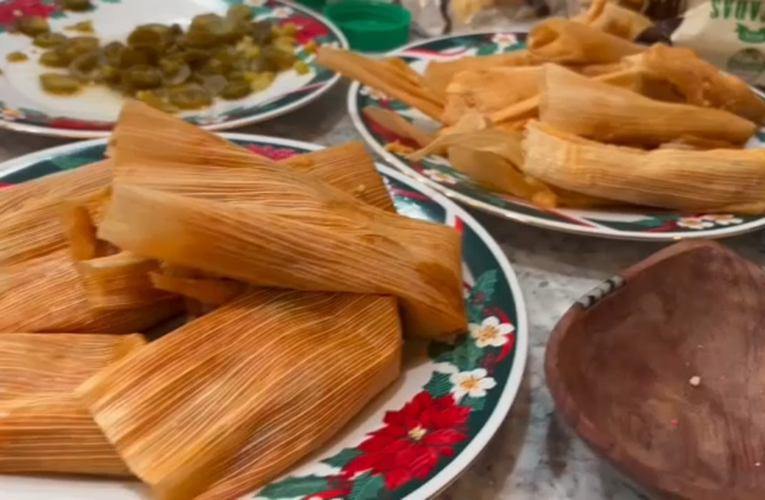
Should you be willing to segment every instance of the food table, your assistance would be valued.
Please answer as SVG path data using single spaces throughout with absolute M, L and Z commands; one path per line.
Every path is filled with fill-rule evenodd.
M 545 348 L 549 333 L 560 316 L 582 294 L 622 269 L 646 257 L 661 247 L 657 244 L 616 241 L 570 235 L 534 228 L 473 211 L 478 219 L 500 243 L 519 277 L 529 314 L 530 346 L 526 374 L 518 396 L 509 416 L 489 446 L 464 475 L 438 498 L 443 500 L 482 499 L 543 500 L 633 500 L 641 498 L 556 420 L 552 400 L 545 386 L 543 367 Z M 269 135 L 330 145 L 359 139 L 346 112 L 345 99 L 348 85 L 342 83 L 316 102 L 295 113 L 258 125 L 237 129 L 236 132 Z M 0 130 L 0 162 L 70 141 Z M 742 255 L 756 262 L 765 262 L 760 234 L 731 238 L 726 242 Z

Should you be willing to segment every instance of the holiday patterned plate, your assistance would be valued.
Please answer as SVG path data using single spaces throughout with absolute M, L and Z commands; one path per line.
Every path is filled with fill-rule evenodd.
M 408 161 L 403 155 L 391 153 L 384 148 L 395 141 L 410 146 L 415 145 L 361 113 L 368 106 L 384 108 L 395 112 L 423 129 L 434 130 L 437 123 L 403 103 L 392 99 L 377 90 L 355 83 L 349 89 L 348 106 L 354 124 L 364 138 L 379 155 L 408 175 L 467 205 L 523 223 L 560 231 L 620 239 L 666 241 L 687 238 L 715 238 L 731 236 L 757 230 L 765 225 L 765 216 L 735 216 L 728 214 L 681 214 L 658 211 L 607 211 L 564 209 L 544 209 L 518 199 L 493 192 L 474 183 L 465 175 L 450 166 L 449 162 L 443 158 L 431 155 L 419 162 Z M 423 72 L 429 61 L 444 61 L 462 57 L 515 51 L 525 47 L 526 33 L 492 32 L 449 36 L 413 43 L 394 52 L 416 70 Z M 749 147 L 762 147 L 765 135 L 762 131 L 750 142 Z
M 443 196 L 387 167 L 378 166 L 400 214 L 452 226 L 462 234 L 462 266 L 469 330 L 453 342 L 407 343 L 403 373 L 396 383 L 377 398 L 328 445 L 277 480 L 245 498 L 252 500 L 369 500 L 426 500 L 447 486 L 474 460 L 506 417 L 520 385 L 527 354 L 528 337 L 525 308 L 515 274 L 495 241 L 469 214 Z M 0 475 L 0 497 L 4 500 L 149 500 L 149 493 L 140 484 L 67 478 L 50 478 Z M 102 159 L 106 141 L 98 140 L 72 144 L 29 155 L 0 165 L 0 183 L 14 184 Z M 251 135 L 223 134 L 228 139 L 275 160 L 321 148 L 304 143 Z
M 59 0 L 0 0 L 0 126 L 18 131 L 73 138 L 106 137 L 112 128 L 120 110 L 122 99 L 117 93 L 101 86 L 90 86 L 76 96 L 61 97 L 45 93 L 38 82 L 39 74 L 48 71 L 36 61 L 44 50 L 34 47 L 27 36 L 11 34 L 5 29 L 21 15 L 36 15 L 48 18 L 53 32 L 61 32 L 74 36 L 71 31 L 63 31 L 64 27 L 92 19 L 96 36 L 105 41 L 124 40 L 137 25 L 151 22 L 187 25 L 194 15 L 211 12 L 224 13 L 229 6 L 243 4 L 251 6 L 255 20 L 267 20 L 277 23 L 292 23 L 298 26 L 296 56 L 307 64 L 310 71 L 302 76 L 293 70 L 278 75 L 273 85 L 264 91 L 233 101 L 216 100 L 213 105 L 202 110 L 181 113 L 184 119 L 210 130 L 223 130 L 264 121 L 299 108 L 321 96 L 338 81 L 340 75 L 315 65 L 314 56 L 301 47 L 310 40 L 321 46 L 347 47 L 347 42 L 341 32 L 329 21 L 315 12 L 284 0 L 91 0 L 94 7 L 90 12 L 78 13 L 61 10 Z M 8 63 L 6 59 L 7 53 L 21 51 L 31 56 L 27 62 Z

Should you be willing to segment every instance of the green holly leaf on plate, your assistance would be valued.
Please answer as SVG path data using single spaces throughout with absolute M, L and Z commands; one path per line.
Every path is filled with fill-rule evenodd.
M 321 462 L 334 467 L 342 469 L 345 466 L 353 459 L 362 454 L 362 452 L 358 450 L 351 448 L 345 448 L 335 455 L 331 457 L 321 460 Z
M 434 398 L 442 397 L 450 393 L 453 385 L 450 380 L 450 375 L 445 373 L 435 372 L 431 377 L 428 383 L 424 386 L 424 390 L 430 394 Z
M 349 500 L 377 500 L 380 492 L 384 486 L 384 480 L 382 475 L 372 475 L 371 472 L 366 472 L 355 479 L 352 489 L 347 498 Z
M 328 488 L 327 477 L 314 475 L 299 477 L 289 477 L 280 481 L 272 483 L 262 489 L 257 496 L 268 498 L 273 500 L 282 499 L 291 499 L 297 497 L 305 497 Z

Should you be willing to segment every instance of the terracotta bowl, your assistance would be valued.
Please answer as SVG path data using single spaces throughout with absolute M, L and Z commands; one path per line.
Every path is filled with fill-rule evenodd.
M 696 500 L 765 500 L 765 275 L 760 268 L 713 242 L 683 242 L 667 248 L 598 287 L 572 307 L 554 329 L 546 354 L 546 379 L 561 415 L 598 454 L 610 461 L 615 468 L 660 498 Z

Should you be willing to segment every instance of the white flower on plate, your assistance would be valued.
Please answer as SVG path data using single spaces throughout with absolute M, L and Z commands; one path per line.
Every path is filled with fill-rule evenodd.
M 381 100 L 385 100 L 389 99 L 386 94 L 378 90 L 368 86 L 363 86 L 360 90 L 361 95 L 369 96 L 370 98 L 378 101 Z
M 707 229 L 713 227 L 714 227 L 715 223 L 711 221 L 703 219 L 702 217 L 682 217 L 677 220 L 677 225 L 680 227 L 697 230 Z
M 510 33 L 498 33 L 492 36 L 492 42 L 496 44 L 500 48 L 505 48 L 519 43 L 515 35 Z
M 282 19 L 287 18 L 293 15 L 294 11 L 289 7 L 275 7 L 271 12 L 270 17 Z
M 705 215 L 700 218 L 706 221 L 711 221 L 717 225 L 723 225 L 723 226 L 740 224 L 744 222 L 743 219 L 734 216 L 729 214 L 721 214 L 719 215 Z
M 13 121 L 25 118 L 24 113 L 18 110 L 11 108 L 0 108 L 0 119 L 7 121 Z
M 451 392 L 454 394 L 455 401 L 459 401 L 462 397 L 467 396 L 475 398 L 480 398 L 486 396 L 487 390 L 496 386 L 496 382 L 492 377 L 488 377 L 487 371 L 481 367 L 472 371 L 460 372 L 451 375 L 450 380 L 453 385 Z
M 324 43 L 320 46 L 324 47 L 335 48 L 340 48 L 340 45 L 338 41 L 334 41 L 330 42 Z
M 456 184 L 460 181 L 457 178 L 449 174 L 447 174 L 435 169 L 425 169 L 422 173 L 431 179 L 438 182 L 448 184 Z
M 508 335 L 514 331 L 514 327 L 508 323 L 500 323 L 499 317 L 493 316 L 484 319 L 480 325 L 472 323 L 468 325 L 471 337 L 474 338 L 478 347 L 483 348 L 488 346 L 499 347 L 509 342 Z

